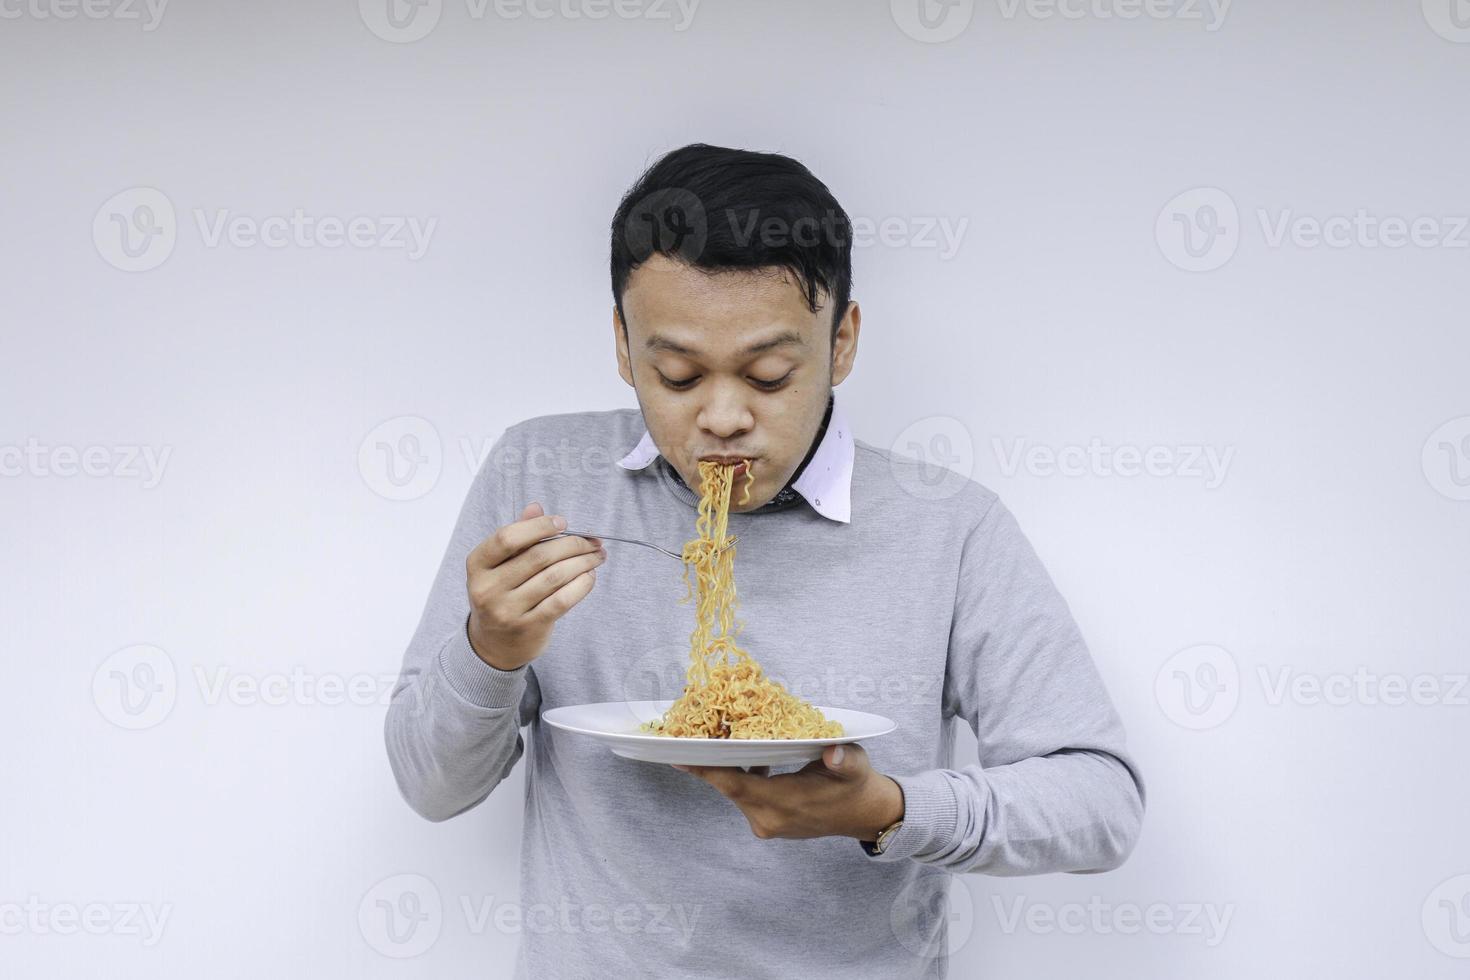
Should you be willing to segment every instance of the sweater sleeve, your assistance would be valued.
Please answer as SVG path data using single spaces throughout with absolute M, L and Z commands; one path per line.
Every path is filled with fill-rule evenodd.
M 963 717 L 978 738 L 980 765 L 892 775 L 904 791 L 904 823 L 877 861 L 914 860 L 950 871 L 1012 876 L 1059 872 L 1099 872 L 1118 867 L 1130 853 L 1139 834 L 1144 806 L 1144 787 L 1136 766 L 1126 751 L 1124 729 L 1068 607 L 1012 514 L 994 499 L 963 545 L 944 687 L 944 715 Z
M 437 573 L 419 623 L 407 649 L 385 720 L 385 739 L 389 761 L 402 796 L 415 811 L 429 820 L 441 821 L 478 805 L 509 773 L 525 749 L 520 729 L 535 717 L 541 703 L 532 664 L 504 672 L 481 660 L 470 645 L 467 632 L 469 604 L 466 586 L 466 560 L 472 548 L 509 520 L 510 500 L 496 462 L 500 457 L 498 441 L 472 482 Z

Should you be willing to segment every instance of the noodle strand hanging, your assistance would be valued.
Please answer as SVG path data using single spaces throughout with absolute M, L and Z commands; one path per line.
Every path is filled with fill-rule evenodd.
M 760 665 L 734 641 L 742 626 L 734 620 L 738 605 L 733 574 L 736 547 L 721 548 L 728 540 L 728 516 L 736 466 L 715 461 L 700 461 L 701 492 L 696 523 L 697 536 L 685 544 L 682 554 L 687 592 L 682 602 L 695 598 L 696 626 L 690 637 L 691 651 L 685 689 L 661 719 L 643 724 L 643 731 L 675 737 L 749 739 L 827 738 L 843 735 L 841 724 L 827 719 L 819 709 L 786 690 L 784 686 L 765 675 Z M 740 505 L 747 503 L 754 478 L 752 462 L 747 461 Z

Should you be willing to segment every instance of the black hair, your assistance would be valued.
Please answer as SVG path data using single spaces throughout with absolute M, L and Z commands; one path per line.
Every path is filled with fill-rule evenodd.
M 810 310 L 817 312 L 824 294 L 832 301 L 832 339 L 850 301 L 852 229 L 848 216 L 826 186 L 801 163 L 784 155 L 721 147 L 699 143 L 672 150 L 647 168 L 621 200 L 611 224 L 611 280 L 616 309 L 627 330 L 621 301 L 632 271 L 656 253 L 711 271 L 781 267 L 796 276 Z

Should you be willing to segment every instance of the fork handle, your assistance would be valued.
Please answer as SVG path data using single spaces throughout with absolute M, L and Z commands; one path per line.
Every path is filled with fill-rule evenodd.
M 644 541 L 603 534 L 594 534 L 586 532 L 568 530 L 552 536 L 552 538 L 570 536 L 593 537 L 602 540 L 610 540 L 639 545 L 655 550 L 668 556 L 682 561 L 682 555 L 674 553 L 654 544 Z

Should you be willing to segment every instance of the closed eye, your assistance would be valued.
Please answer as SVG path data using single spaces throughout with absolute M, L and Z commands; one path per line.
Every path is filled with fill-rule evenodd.
M 663 384 L 667 387 L 674 390 L 686 390 L 690 388 L 699 380 L 700 376 L 695 376 L 685 379 L 670 379 L 659 372 L 659 376 Z M 754 378 L 750 379 L 752 383 L 763 390 L 774 391 L 785 385 L 794 373 L 794 369 L 781 378 L 770 381 Z

